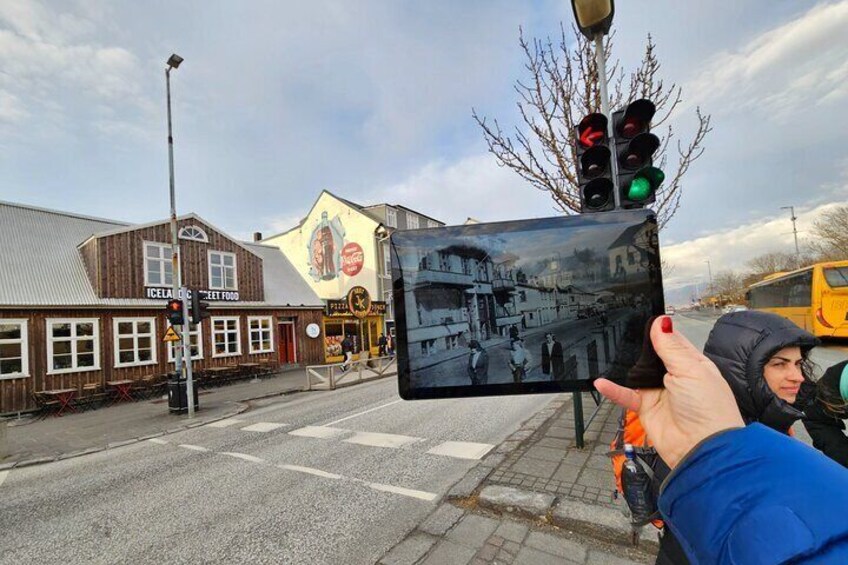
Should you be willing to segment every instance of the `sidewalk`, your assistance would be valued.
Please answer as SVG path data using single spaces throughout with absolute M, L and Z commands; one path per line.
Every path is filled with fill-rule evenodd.
M 650 527 L 642 529 L 639 548 L 632 545 L 630 527 L 622 512 L 620 502 L 613 499 L 614 483 L 610 460 L 606 454 L 618 425 L 618 409 L 605 402 L 584 435 L 585 448 L 576 448 L 571 394 L 558 396 L 485 458 L 452 488 L 441 504 L 430 516 L 378 561 L 382 565 L 496 563 L 515 564 L 577 563 L 591 565 L 635 563 L 654 563 L 657 544 L 656 530 Z M 596 407 L 589 394 L 583 394 L 584 415 L 587 420 Z
M 246 381 L 210 390 L 202 390 L 199 394 L 199 409 L 191 421 L 187 415 L 169 414 L 167 397 L 116 405 L 86 412 L 36 420 L 32 418 L 7 419 L 7 456 L 0 459 L 0 470 L 74 457 L 197 426 L 233 416 L 247 410 L 249 401 L 303 390 L 306 382 L 304 369 L 298 368 L 263 377 L 259 382 Z

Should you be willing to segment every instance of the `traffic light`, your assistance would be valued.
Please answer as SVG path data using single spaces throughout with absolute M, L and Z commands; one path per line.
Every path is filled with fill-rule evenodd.
M 665 178 L 664 172 L 653 166 L 653 155 L 660 146 L 660 139 L 650 132 L 650 123 L 656 111 L 655 105 L 647 99 L 640 99 L 631 103 L 624 109 L 613 113 L 613 125 L 618 173 L 616 188 L 619 192 L 621 208 L 640 208 L 655 201 L 656 192 Z
M 581 213 L 609 211 L 615 209 L 614 194 L 614 187 L 611 168 L 611 153 L 607 132 L 608 118 L 600 113 L 592 113 L 583 118 L 576 128 L 576 142 L 577 172 L 581 209 Z
M 170 299 L 166 306 L 166 316 L 171 326 L 181 325 L 184 323 L 183 312 L 183 304 L 181 300 L 175 299 Z
M 210 317 L 210 313 L 208 311 L 209 304 L 207 302 L 201 301 L 199 292 L 196 290 L 192 292 L 191 305 L 191 310 L 190 314 L 192 323 L 199 324 L 204 319 Z

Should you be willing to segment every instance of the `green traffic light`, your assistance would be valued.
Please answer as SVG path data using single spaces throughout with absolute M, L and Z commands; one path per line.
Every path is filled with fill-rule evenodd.
M 629 186 L 627 195 L 628 199 L 636 202 L 640 202 L 645 200 L 661 185 L 665 178 L 663 171 L 655 167 L 646 167 L 638 172 Z

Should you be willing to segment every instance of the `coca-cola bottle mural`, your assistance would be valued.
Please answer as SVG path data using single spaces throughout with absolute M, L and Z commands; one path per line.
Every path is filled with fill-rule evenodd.
M 327 211 L 322 211 L 320 220 L 313 231 L 308 246 L 309 254 L 310 274 L 314 281 L 329 281 L 337 278 L 342 270 L 342 250 L 344 246 L 344 229 L 338 216 L 330 220 Z

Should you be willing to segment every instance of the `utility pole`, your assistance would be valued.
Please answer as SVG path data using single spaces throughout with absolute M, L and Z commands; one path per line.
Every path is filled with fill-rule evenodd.
M 796 268 L 800 268 L 800 253 L 798 241 L 797 232 L 796 222 L 797 218 L 794 213 L 794 206 L 785 206 L 780 209 L 789 209 L 790 211 L 791 219 L 793 227 L 794 241 L 795 245 L 796 259 L 798 261 L 798 265 L 796 265 Z
M 705 264 L 706 263 L 708 267 L 709 283 L 709 291 L 710 295 L 713 295 L 715 291 L 714 292 L 713 281 L 711 271 L 711 265 L 710 260 L 705 260 Z

